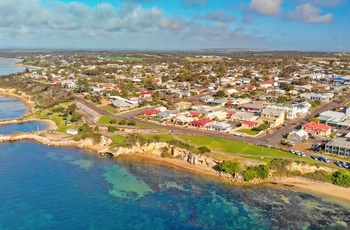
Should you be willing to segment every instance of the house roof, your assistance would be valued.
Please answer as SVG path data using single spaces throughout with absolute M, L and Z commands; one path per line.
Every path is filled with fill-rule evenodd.
M 250 126 L 254 126 L 259 124 L 259 122 L 249 121 L 244 121 L 243 124 L 246 125 Z
M 311 121 L 313 122 L 309 122 L 303 125 L 304 130 L 307 131 L 312 131 L 310 130 L 317 131 L 321 131 L 325 132 L 331 129 L 331 127 L 325 124 L 319 123 L 321 124 L 316 124 L 318 123 Z
M 141 115 L 154 115 L 159 113 L 161 111 L 154 109 L 147 109 L 143 111 L 142 110 Z
M 193 116 L 197 117 L 201 115 L 201 112 L 195 111 L 190 111 L 191 116 Z
M 202 118 L 202 119 L 194 121 L 191 122 L 192 125 L 199 126 L 204 126 L 213 122 L 215 121 L 208 118 Z

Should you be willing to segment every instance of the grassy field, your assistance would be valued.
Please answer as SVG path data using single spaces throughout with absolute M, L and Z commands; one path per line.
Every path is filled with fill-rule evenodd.
M 115 114 L 117 111 L 113 108 L 110 106 L 103 106 L 102 108 L 106 111 L 111 114 Z
M 235 130 L 235 132 L 245 133 L 245 134 L 249 135 L 253 135 L 253 136 L 258 134 L 260 132 L 258 131 L 253 131 L 249 129 L 238 129 L 240 130 Z
M 290 157 L 303 159 L 303 157 L 295 156 L 289 153 L 281 151 L 260 146 L 258 146 L 242 142 L 220 138 L 207 137 L 201 136 L 179 136 L 184 140 L 192 144 L 201 146 L 205 146 L 211 149 L 215 150 L 234 154 L 238 154 L 254 156 L 260 156 L 283 157 Z
M 189 57 L 185 59 L 190 62 L 207 62 L 218 61 L 222 61 L 221 59 L 215 58 L 191 58 Z
M 152 139 L 153 137 L 158 136 L 160 142 L 165 142 L 176 139 L 173 136 L 169 135 L 165 135 L 147 134 L 143 134 L 142 137 L 146 139 Z M 111 136 L 107 137 L 110 138 L 113 142 L 112 146 L 124 146 L 125 144 L 125 140 L 126 136 L 116 135 L 115 136 Z
M 104 57 L 104 59 L 112 61 L 123 61 L 128 62 L 126 61 L 134 62 L 138 62 L 143 60 L 142 58 L 126 57 L 110 56 L 106 57 Z
M 112 118 L 107 116 L 101 116 L 99 120 L 96 122 L 99 124 L 107 125 L 111 125 L 110 120 L 111 122 Z M 117 120 L 117 125 L 120 121 Z

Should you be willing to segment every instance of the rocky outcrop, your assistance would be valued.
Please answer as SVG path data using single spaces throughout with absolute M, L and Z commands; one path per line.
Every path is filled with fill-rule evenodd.
M 312 165 L 314 166 L 312 166 L 308 164 L 299 164 L 295 162 L 294 162 L 287 166 L 287 170 L 292 171 L 297 171 L 302 173 L 300 174 L 312 173 L 322 170 L 330 173 L 336 171 L 336 170 L 327 167 Z
M 204 166 L 212 168 L 216 166 L 219 162 L 210 157 L 205 156 L 203 155 L 195 154 L 185 149 L 180 148 L 170 145 L 167 143 L 152 143 L 141 146 L 138 142 L 136 144 L 130 147 L 120 147 L 113 151 L 99 151 L 99 154 L 104 155 L 108 154 L 114 156 L 112 157 L 117 157 L 123 155 L 131 155 L 136 153 L 143 154 L 148 154 L 155 155 L 160 157 L 169 154 L 173 158 L 180 159 L 189 163 L 193 165 L 197 165 Z
M 50 140 L 49 138 L 40 136 L 35 134 L 13 134 L 11 135 L 4 135 L 0 136 L 0 142 L 12 142 L 26 140 L 30 140 L 38 142 L 45 145 L 52 146 L 74 146 L 80 148 L 89 148 L 93 149 L 106 147 L 105 148 L 107 150 L 112 141 L 102 135 L 100 143 L 96 143 L 91 139 L 86 139 L 78 141 L 70 140 L 64 140 L 60 141 L 54 140 Z

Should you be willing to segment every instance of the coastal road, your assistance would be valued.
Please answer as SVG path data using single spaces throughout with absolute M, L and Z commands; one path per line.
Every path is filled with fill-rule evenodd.
M 274 129 L 272 134 L 268 134 L 258 138 L 249 137 L 247 136 L 243 137 L 235 136 L 234 134 L 226 133 L 215 132 L 202 129 L 191 128 L 187 128 L 183 126 L 169 125 L 163 125 L 152 121 L 137 119 L 133 118 L 146 108 L 142 108 L 116 115 L 111 115 L 106 111 L 88 102 L 84 99 L 78 96 L 74 96 L 75 100 L 83 104 L 96 112 L 96 113 L 118 119 L 130 120 L 134 120 L 140 124 L 146 125 L 152 127 L 162 129 L 167 129 L 175 134 L 194 135 L 198 135 L 216 137 L 228 139 L 235 140 L 248 143 L 260 145 L 275 146 L 279 141 L 283 139 L 283 135 L 288 133 L 297 128 L 301 124 L 307 122 L 307 119 L 311 118 L 320 113 L 324 111 L 333 109 L 340 106 L 341 104 L 337 102 L 331 102 L 323 104 L 311 113 L 306 116 L 298 121 L 291 123 L 286 126 L 283 126 L 279 129 Z

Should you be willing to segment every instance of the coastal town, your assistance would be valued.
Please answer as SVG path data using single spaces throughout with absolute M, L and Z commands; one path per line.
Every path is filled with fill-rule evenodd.
M 98 142 L 103 136 L 104 144 L 102 148 L 90 142 L 102 154 L 117 156 L 128 151 L 119 149 L 143 142 L 168 142 L 182 146 L 187 146 L 189 152 L 172 154 L 171 159 L 179 156 L 187 162 L 212 168 L 217 166 L 226 172 L 222 162 L 236 161 L 238 157 L 255 159 L 242 161 L 244 165 L 257 164 L 275 159 L 287 159 L 304 163 L 330 172 L 338 170 L 345 176 L 350 166 L 350 106 L 349 93 L 350 79 L 349 64 L 350 56 L 346 54 L 283 52 L 240 52 L 207 54 L 203 53 L 105 53 L 87 52 L 78 53 L 65 52 L 17 55 L 22 61 L 17 64 L 28 68 L 22 73 L 8 75 L 2 79 L 14 79 L 1 84 L 3 89 L 14 89 L 14 94 L 24 94 L 32 103 L 34 117 L 54 121 L 48 130 L 42 133 L 40 138 L 28 138 L 51 145 L 56 145 L 51 141 L 66 140 L 66 145 L 75 145 L 70 141 L 91 138 Z M 47 92 L 31 95 L 28 85 L 33 89 L 43 86 L 50 91 L 48 99 L 44 96 Z M 167 156 L 162 149 L 168 145 L 161 144 L 157 147 L 151 145 L 154 152 L 158 151 L 161 156 Z M 192 157 L 188 154 L 193 151 L 201 157 Z M 21 133 L 15 140 L 27 139 Z M 320 170 L 311 169 L 308 173 L 314 173 Z M 136 151 L 149 151 L 149 145 L 147 150 L 141 148 Z M 248 147 L 240 147 L 241 143 L 246 143 Z M 47 137 L 52 140 L 45 140 L 41 137 Z

